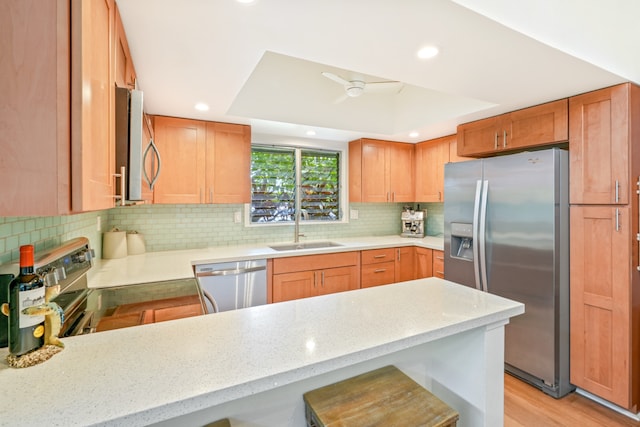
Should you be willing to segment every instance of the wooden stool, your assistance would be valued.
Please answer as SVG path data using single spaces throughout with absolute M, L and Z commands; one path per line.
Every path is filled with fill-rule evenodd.
M 229 420 L 225 418 L 206 425 L 203 427 L 231 427 Z
M 406 427 L 421 426 L 442 427 L 455 426 L 459 417 L 458 413 L 438 398 L 404 374 L 394 366 L 387 366 L 352 378 L 304 393 L 305 410 L 308 427 L 328 427 L 332 426 L 349 427 L 394 427 Z

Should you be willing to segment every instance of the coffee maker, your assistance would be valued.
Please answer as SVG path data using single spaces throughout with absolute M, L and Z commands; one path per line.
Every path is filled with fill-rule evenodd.
M 405 206 L 401 216 L 402 229 L 401 236 L 404 237 L 412 237 L 421 238 L 425 236 L 425 226 L 427 215 L 427 210 L 415 210 L 407 206 Z

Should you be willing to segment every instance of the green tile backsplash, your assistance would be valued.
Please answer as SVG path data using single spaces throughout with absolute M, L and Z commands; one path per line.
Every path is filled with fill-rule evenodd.
M 102 232 L 114 227 L 129 231 L 135 230 L 144 234 L 147 251 L 158 251 L 256 243 L 269 243 L 293 241 L 293 225 L 280 226 L 244 227 L 243 223 L 234 223 L 234 212 L 241 212 L 244 223 L 244 205 L 233 205 L 146 205 L 119 207 L 108 210 L 56 217 L 0 217 L 0 264 L 16 261 L 19 257 L 18 248 L 24 244 L 34 244 L 37 251 L 46 250 L 66 240 L 80 236 L 88 237 L 97 256 L 101 257 Z M 354 203 L 349 207 L 358 211 L 358 218 L 344 224 L 317 224 L 300 226 L 300 232 L 306 234 L 301 240 L 335 239 L 347 237 L 391 235 L 400 233 L 400 212 L 405 204 L 401 203 Z M 443 203 L 426 203 L 419 206 L 427 211 L 427 235 L 437 235 L 443 233 Z M 98 216 L 101 223 L 102 231 L 97 230 Z

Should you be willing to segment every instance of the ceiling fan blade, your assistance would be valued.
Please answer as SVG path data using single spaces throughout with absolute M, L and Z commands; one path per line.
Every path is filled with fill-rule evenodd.
M 333 101 L 333 104 L 339 104 L 343 102 L 348 98 L 349 98 L 346 92 L 344 93 Z
M 327 78 L 333 81 L 342 85 L 348 85 L 349 83 L 350 82 L 337 75 L 329 72 L 322 72 L 321 74 Z
M 383 82 L 374 82 L 366 83 L 364 90 L 367 93 L 381 93 L 392 94 L 399 93 L 403 87 L 403 83 L 399 81 L 385 81 Z

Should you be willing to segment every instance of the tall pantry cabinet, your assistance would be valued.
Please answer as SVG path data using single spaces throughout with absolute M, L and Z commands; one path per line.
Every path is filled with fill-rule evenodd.
M 640 171 L 640 87 L 628 83 L 572 97 L 569 101 L 571 237 L 570 246 L 570 273 L 571 383 L 598 396 L 635 413 L 640 402 L 640 285 L 638 239 L 639 210 L 637 189 Z

